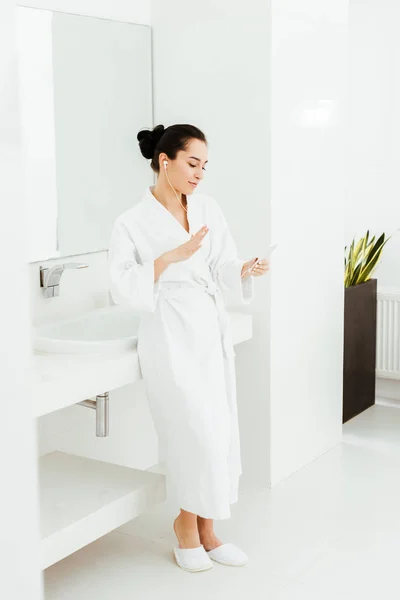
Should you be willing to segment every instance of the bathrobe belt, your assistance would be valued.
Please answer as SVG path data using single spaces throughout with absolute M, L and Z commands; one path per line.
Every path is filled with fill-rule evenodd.
M 223 297 L 219 288 L 213 280 L 206 280 L 202 278 L 197 281 L 185 282 L 164 282 L 160 284 L 159 291 L 160 296 L 175 297 L 183 296 L 186 292 L 191 293 L 196 292 L 207 293 L 213 297 L 216 306 L 218 319 L 221 333 L 221 339 L 224 356 L 228 358 L 235 355 L 233 345 L 231 333 L 229 316 L 226 310 Z

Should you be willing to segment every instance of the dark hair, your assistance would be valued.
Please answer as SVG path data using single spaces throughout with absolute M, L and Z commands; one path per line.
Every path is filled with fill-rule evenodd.
M 162 125 L 158 125 L 152 130 L 146 129 L 138 132 L 137 137 L 142 155 L 146 158 L 151 160 L 151 167 L 155 172 L 159 172 L 159 155 L 163 152 L 173 161 L 176 157 L 178 152 L 182 150 L 186 150 L 189 140 L 194 138 L 202 141 L 207 144 L 206 138 L 203 132 L 195 126 L 187 124 L 176 124 L 166 128 Z

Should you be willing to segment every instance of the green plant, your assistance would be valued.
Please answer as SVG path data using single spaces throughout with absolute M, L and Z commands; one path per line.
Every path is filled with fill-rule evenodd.
M 385 240 L 385 233 L 383 233 L 375 243 L 375 236 L 373 236 L 369 242 L 369 230 L 367 234 L 358 241 L 356 245 L 354 238 L 351 244 L 348 255 L 344 260 L 345 268 L 344 283 L 345 287 L 354 286 L 368 281 L 371 277 L 378 264 L 383 248 L 391 236 Z M 346 253 L 347 245 L 344 249 Z

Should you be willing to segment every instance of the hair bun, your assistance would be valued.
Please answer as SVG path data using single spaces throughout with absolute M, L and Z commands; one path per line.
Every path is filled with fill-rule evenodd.
M 164 126 L 161 124 L 156 126 L 153 130 L 142 130 L 137 134 L 137 138 L 139 142 L 140 149 L 143 156 L 148 159 L 152 159 L 154 155 L 154 152 L 158 142 L 163 134 L 165 130 Z

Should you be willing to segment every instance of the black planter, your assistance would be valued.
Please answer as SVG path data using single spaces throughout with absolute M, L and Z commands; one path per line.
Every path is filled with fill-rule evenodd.
M 373 405 L 375 401 L 376 356 L 377 288 L 377 279 L 371 279 L 364 283 L 345 288 L 344 329 L 344 357 L 343 380 L 343 424 L 347 421 Z

